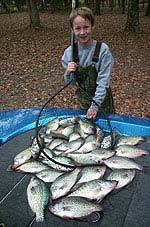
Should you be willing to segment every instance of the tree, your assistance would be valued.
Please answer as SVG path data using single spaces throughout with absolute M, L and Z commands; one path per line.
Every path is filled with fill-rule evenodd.
M 100 15 L 100 6 L 101 0 L 96 0 L 95 9 L 95 13 L 96 15 Z
M 2 7 L 6 10 L 4 11 L 9 12 L 9 10 L 7 4 L 5 0 L 0 0 Z
M 121 2 L 122 14 L 125 14 L 125 0 L 121 0 Z
M 40 23 L 40 19 L 38 10 L 37 5 L 37 1 L 35 0 L 26 0 L 26 2 L 27 6 L 30 19 L 30 26 L 34 28 L 38 28 L 41 27 Z
M 145 16 L 150 16 L 150 0 L 148 0 L 146 11 Z
M 138 33 L 142 31 L 141 30 L 139 20 L 139 0 L 129 0 L 128 3 L 128 12 L 127 19 L 125 27 L 125 31 L 130 31 Z

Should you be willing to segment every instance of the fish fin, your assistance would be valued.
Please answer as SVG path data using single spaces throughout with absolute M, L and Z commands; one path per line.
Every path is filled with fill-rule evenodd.
M 48 227 L 47 223 L 45 221 L 41 221 L 39 222 L 34 222 L 32 226 L 33 227 Z
M 10 165 L 7 167 L 7 171 L 12 171 L 16 169 L 12 166 L 14 165 Z

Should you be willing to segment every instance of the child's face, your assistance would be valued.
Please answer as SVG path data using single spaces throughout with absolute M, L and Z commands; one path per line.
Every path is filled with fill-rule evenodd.
M 94 27 L 94 25 L 93 27 L 88 19 L 81 18 L 83 17 L 79 16 L 78 16 L 74 19 L 73 24 L 73 31 L 75 34 L 75 36 L 78 42 L 79 42 L 81 46 L 89 46 L 91 44 L 92 38 L 92 34 Z

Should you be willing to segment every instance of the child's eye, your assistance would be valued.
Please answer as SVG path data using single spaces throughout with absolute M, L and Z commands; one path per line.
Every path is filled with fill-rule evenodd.
M 82 28 L 79 27 L 76 27 L 75 30 L 78 31 Z
M 83 29 L 88 29 L 90 27 L 88 26 L 84 26 Z

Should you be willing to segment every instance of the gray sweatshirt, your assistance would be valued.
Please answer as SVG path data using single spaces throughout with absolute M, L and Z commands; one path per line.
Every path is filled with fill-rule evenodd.
M 99 55 L 99 61 L 96 63 L 95 64 L 96 69 L 98 73 L 96 84 L 97 84 L 96 90 L 93 99 L 100 107 L 101 105 L 104 100 L 106 93 L 106 88 L 108 88 L 109 87 L 111 71 L 112 71 L 112 67 L 114 63 L 113 57 L 107 45 L 108 44 L 102 43 L 101 48 Z M 93 64 L 92 59 L 95 49 L 96 44 L 96 40 L 93 40 L 92 45 L 91 45 L 87 47 L 83 47 L 78 44 L 78 52 L 79 60 L 79 65 L 83 67 L 86 67 Z M 71 46 L 69 46 L 64 52 L 63 56 L 62 57 L 62 64 L 65 69 L 66 69 L 69 62 L 72 61 L 72 55 Z M 69 82 L 71 78 L 69 73 L 69 75 L 65 75 L 65 81 L 68 82 Z M 93 102 L 91 105 L 91 108 L 98 110 L 98 108 Z

